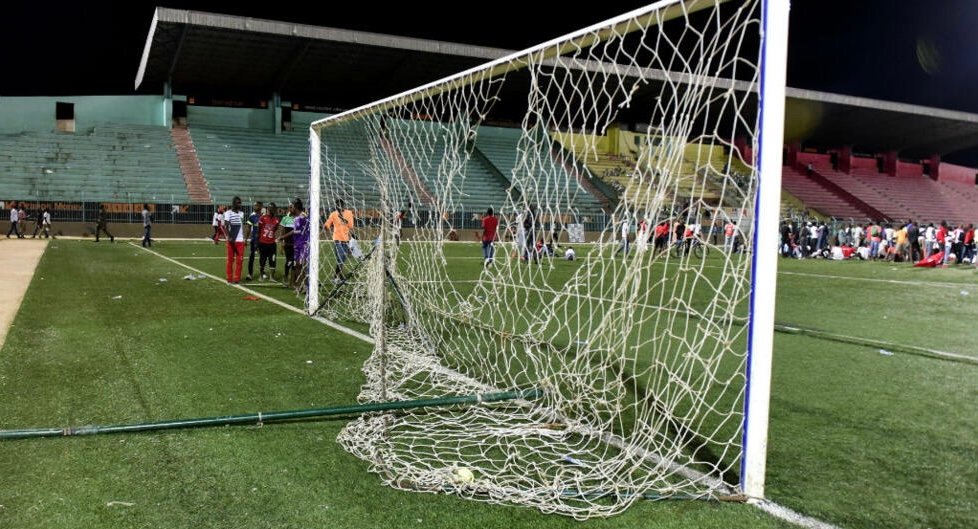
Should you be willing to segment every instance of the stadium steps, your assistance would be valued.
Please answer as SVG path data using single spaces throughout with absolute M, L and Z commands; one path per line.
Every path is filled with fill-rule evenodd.
M 178 160 L 188 195 L 191 201 L 197 203 L 212 203 L 212 198 L 206 180 L 203 175 L 193 140 L 188 128 L 184 126 L 174 126 L 171 130 L 171 138 L 176 151 Z
M 272 201 L 284 204 L 292 197 L 305 195 L 308 185 L 308 136 L 300 132 L 288 132 L 277 135 L 267 132 L 240 128 L 190 125 L 189 129 L 204 178 L 213 201 L 219 203 L 230 203 L 233 196 L 239 196 L 247 202 L 259 200 L 267 202 Z
M 398 139 L 403 139 L 398 150 L 432 195 L 435 201 L 447 209 L 476 213 L 493 206 L 498 212 L 509 200 L 508 188 L 495 175 L 495 171 L 482 156 L 474 155 L 469 149 L 471 144 L 451 128 L 454 124 L 412 120 L 395 120 L 390 123 L 395 145 Z M 443 178 L 450 174 L 452 179 Z M 457 150 L 449 152 L 450 147 Z M 415 138 L 424 139 L 419 142 Z
M 412 190 L 414 196 L 419 197 L 419 201 L 424 205 L 430 207 L 435 203 L 435 199 L 424 183 L 399 150 L 388 138 L 384 137 L 379 140 L 384 151 L 397 168 L 401 176 L 408 184 Z
M 806 207 L 816 210 L 827 216 L 839 218 L 851 218 L 856 219 L 873 218 L 874 214 L 868 209 L 864 209 L 858 204 L 851 200 L 851 194 L 839 191 L 838 186 L 833 185 L 825 179 L 818 180 L 809 178 L 803 170 L 794 167 L 784 166 L 782 174 L 782 186 L 795 197 L 803 202 Z

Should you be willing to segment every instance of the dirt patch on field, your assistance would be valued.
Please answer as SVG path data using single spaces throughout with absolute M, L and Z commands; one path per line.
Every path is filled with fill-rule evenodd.
M 17 313 L 42 255 L 47 245 L 48 240 L 0 239 L 0 348 L 4 344 L 9 328 Z

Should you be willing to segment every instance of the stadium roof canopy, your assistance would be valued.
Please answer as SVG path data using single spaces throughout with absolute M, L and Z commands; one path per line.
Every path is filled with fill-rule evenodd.
M 356 107 L 439 79 L 511 53 L 510 50 L 242 17 L 157 7 L 134 84 L 139 92 L 158 93 L 167 81 L 174 93 L 190 95 L 236 96 L 266 99 L 276 92 L 285 100 L 339 109 Z M 948 154 L 978 146 L 978 115 L 807 90 L 787 88 L 786 141 L 801 140 L 805 146 L 828 148 L 850 145 L 857 152 L 871 153 L 896 150 L 904 157 L 926 157 L 932 154 Z M 717 87 L 743 87 L 743 83 L 727 81 Z M 631 108 L 641 108 L 641 94 L 638 94 Z M 653 86 L 648 92 L 652 98 L 659 91 Z

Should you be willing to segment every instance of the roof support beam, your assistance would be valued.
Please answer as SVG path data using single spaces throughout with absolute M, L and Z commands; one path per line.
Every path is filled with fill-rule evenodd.
M 167 83 L 171 82 L 172 76 L 176 68 L 180 54 L 188 34 L 190 25 L 184 25 L 182 28 L 181 34 L 172 59 L 167 76 Z
M 296 47 L 290 59 L 279 71 L 276 75 L 273 84 L 273 90 L 277 93 L 281 93 L 284 86 L 294 69 L 303 58 L 313 42 L 311 39 L 303 39 Z

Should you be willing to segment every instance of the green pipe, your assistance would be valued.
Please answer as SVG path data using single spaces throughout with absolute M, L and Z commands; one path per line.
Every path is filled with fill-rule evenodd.
M 474 404 L 522 399 L 531 400 L 541 398 L 544 394 L 543 390 L 536 388 L 523 390 L 401 401 L 384 402 L 298 410 L 213 417 L 174 420 L 144 423 L 97 426 L 86 426 L 71 428 L 40 428 L 0 430 L 0 440 L 45 437 L 75 436 L 114 433 L 136 432 L 229 425 L 254 424 L 295 419 L 344 415 L 353 415 L 374 412 L 466 404 Z

